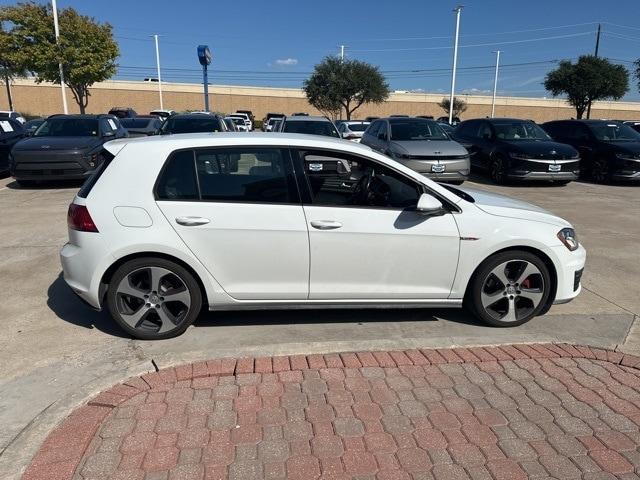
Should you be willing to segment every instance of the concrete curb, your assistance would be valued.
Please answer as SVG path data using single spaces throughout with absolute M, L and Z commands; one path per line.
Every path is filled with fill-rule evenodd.
M 181 365 L 134 377 L 99 394 L 77 409 L 48 435 L 23 475 L 23 480 L 72 480 L 76 471 L 100 426 L 111 410 L 142 392 L 182 382 L 206 385 L 208 378 L 256 373 L 275 373 L 281 376 L 297 370 L 335 368 L 391 367 L 434 365 L 452 363 L 476 363 L 548 358 L 581 358 L 604 361 L 632 368 L 640 368 L 640 357 L 588 346 L 552 344 L 523 344 L 495 346 L 440 349 L 417 349 L 393 351 L 358 352 L 262 357 L 224 358 Z

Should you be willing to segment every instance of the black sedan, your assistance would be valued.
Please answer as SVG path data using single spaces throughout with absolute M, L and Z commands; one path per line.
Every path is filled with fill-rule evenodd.
M 191 114 L 180 114 L 169 117 L 163 124 L 159 131 L 161 135 L 172 134 L 192 133 L 215 132 L 224 132 L 229 130 L 223 118 L 217 115 L 201 113 L 195 113 Z
M 6 176 L 9 172 L 9 158 L 12 147 L 28 134 L 21 123 L 12 119 L 0 119 L 0 176 Z
M 602 183 L 615 180 L 631 181 L 640 182 L 640 134 L 628 125 L 613 121 L 595 120 L 562 120 L 545 123 L 543 127 L 555 139 L 573 145 L 580 153 L 582 157 L 582 173 L 596 182 Z
M 124 118 L 119 120 L 121 124 L 128 132 L 130 137 L 137 137 L 155 135 L 162 124 L 162 120 L 158 117 L 154 115 L 147 116 L 139 116 L 132 118 Z
M 459 124 L 453 134 L 453 138 L 465 146 L 470 154 L 472 170 L 477 169 L 488 171 L 494 182 L 505 183 L 510 180 L 550 180 L 563 185 L 578 178 L 580 167 L 580 155 L 571 145 L 556 142 L 539 126 L 532 121 L 504 118 L 465 120 Z
M 11 174 L 19 184 L 23 185 L 42 180 L 69 180 L 84 179 L 91 175 L 103 160 L 102 145 L 106 142 L 115 138 L 126 137 L 127 133 L 115 116 L 103 115 L 52 115 L 37 129 L 33 135 L 16 143 L 11 152 L 10 168 Z

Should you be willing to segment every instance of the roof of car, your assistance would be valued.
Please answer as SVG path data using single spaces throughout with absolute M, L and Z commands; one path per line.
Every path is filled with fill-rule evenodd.
M 593 119 L 561 119 L 557 120 L 553 120 L 545 123 L 569 122 L 591 123 L 604 123 L 602 122 L 609 123 L 616 122 L 615 120 Z
M 211 114 L 204 112 L 191 112 L 193 113 L 188 113 L 176 114 L 169 117 L 170 119 L 183 118 L 194 118 L 201 119 L 216 118 L 220 118 L 219 116 L 215 114 Z
M 49 118 L 76 118 L 89 119 L 110 118 L 116 118 L 111 114 L 55 114 L 48 117 Z
M 416 120 L 429 122 L 433 122 L 436 120 L 416 117 L 402 116 L 404 117 L 396 116 L 392 116 L 388 117 L 382 118 L 382 120 L 387 120 L 391 122 L 403 122 L 409 120 Z
M 286 117 L 286 122 L 292 121 L 299 122 L 317 121 L 326 122 L 332 122 L 328 118 L 320 116 L 290 116 Z
M 516 118 L 504 117 L 493 117 L 495 118 L 491 118 L 479 119 L 481 120 L 485 120 L 492 123 L 497 122 L 530 122 L 533 120 L 527 119 Z

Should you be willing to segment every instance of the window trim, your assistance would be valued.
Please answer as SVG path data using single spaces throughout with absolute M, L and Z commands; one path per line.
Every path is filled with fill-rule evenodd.
M 222 146 L 221 145 L 208 147 L 190 147 L 174 150 L 168 155 L 154 182 L 153 193 L 155 202 L 163 202 L 167 201 L 174 202 L 222 203 L 227 204 L 273 205 L 290 205 L 300 206 L 302 205 L 299 185 L 296 178 L 289 147 L 285 146 L 268 145 Z M 283 154 L 283 160 L 286 173 L 285 179 L 287 183 L 292 198 L 292 202 L 271 202 L 251 201 L 229 200 L 211 200 L 203 199 L 200 184 L 200 179 L 198 173 L 196 160 L 198 151 L 225 150 L 238 148 L 247 149 L 273 149 L 280 150 Z M 198 199 L 169 199 L 159 198 L 158 193 L 159 182 L 166 169 L 168 164 L 173 157 L 179 153 L 186 151 L 191 151 L 193 159 L 193 167 L 196 180 L 197 195 Z

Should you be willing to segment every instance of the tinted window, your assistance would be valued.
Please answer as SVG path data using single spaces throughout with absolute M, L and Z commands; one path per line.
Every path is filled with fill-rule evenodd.
M 182 151 L 176 153 L 168 160 L 163 169 L 156 188 L 156 195 L 159 200 L 197 200 L 199 196 L 198 191 L 195 174 L 193 151 Z
M 285 122 L 283 132 L 296 133 L 317 135 L 335 137 L 339 137 L 339 134 L 333 124 L 327 121 L 295 121 L 287 120 Z
M 354 124 L 348 124 L 346 125 L 350 131 L 357 132 L 364 132 L 367 128 L 369 124 L 367 123 L 356 123 Z
M 436 122 L 427 120 L 417 119 L 408 119 L 410 118 L 401 121 L 395 120 L 390 122 L 391 128 L 391 139 L 399 141 L 441 140 L 449 139 L 442 129 Z
M 150 122 L 156 122 L 156 119 L 142 118 L 125 118 L 120 121 L 121 125 L 126 128 L 139 128 L 137 129 L 145 128 L 148 126 L 152 126 Z
M 78 192 L 78 196 L 82 198 L 86 198 L 89 194 L 99 179 L 112 161 L 114 157 L 112 154 L 105 149 L 103 149 L 99 155 L 101 162 L 99 165 L 91 175 L 84 183 Z
M 600 123 L 587 123 L 588 127 L 598 140 L 608 142 L 635 141 L 640 141 L 640 135 L 634 130 L 627 125 L 614 123 L 607 123 L 604 122 Z
M 98 136 L 98 120 L 87 118 L 49 118 L 35 131 L 34 136 L 66 136 L 70 137 L 77 136 Z
M 202 200 L 215 201 L 259 202 L 270 203 L 289 203 L 296 202 L 297 198 L 293 193 L 295 188 L 290 172 L 288 156 L 283 150 L 272 148 L 234 148 L 230 149 L 196 150 L 196 159 L 197 171 Z
M 382 122 L 378 121 L 374 121 L 366 131 L 366 135 L 371 135 L 377 138 L 377 134 Z
M 384 166 L 368 160 L 353 156 L 322 152 L 308 152 L 300 152 L 303 161 L 305 174 L 310 190 L 313 205 L 395 208 L 401 208 L 412 207 L 416 205 L 422 190 L 420 186 L 402 175 Z
M 468 136 L 472 137 L 477 135 L 478 129 L 478 123 L 473 121 L 468 121 L 460 124 L 458 126 L 455 130 L 455 135 Z
M 161 129 L 161 133 L 167 134 L 171 133 L 175 134 L 184 133 L 219 132 L 224 131 L 218 118 L 206 115 L 202 115 L 197 117 L 171 117 L 166 120 Z
M 474 136 L 478 138 L 487 138 L 485 139 L 491 138 L 492 134 L 492 130 L 490 125 L 486 122 L 481 122 L 481 123 L 477 132 Z
M 494 122 L 493 125 L 496 133 L 496 137 L 503 140 L 550 140 L 550 138 L 543 129 L 533 122 L 514 122 L 516 121 L 506 122 Z

